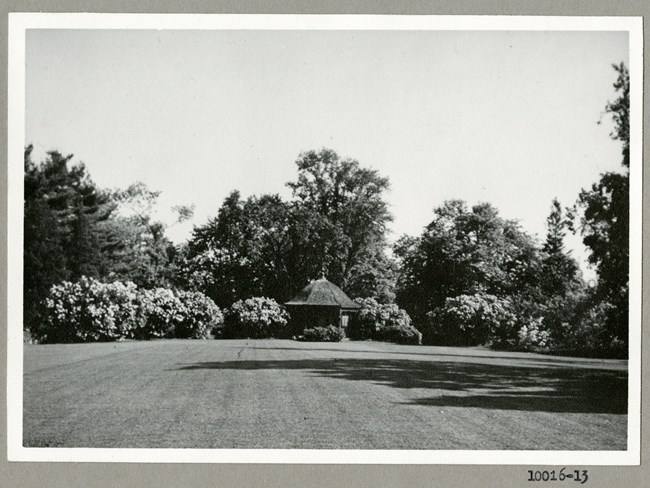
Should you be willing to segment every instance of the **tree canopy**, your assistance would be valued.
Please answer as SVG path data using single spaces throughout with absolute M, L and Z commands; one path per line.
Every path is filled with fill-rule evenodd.
M 220 306 L 227 306 L 239 299 L 254 296 L 267 296 L 280 301 L 288 300 L 311 280 L 324 273 L 354 296 L 380 296 L 389 301 L 392 291 L 392 264 L 386 255 L 385 225 L 390 219 L 383 193 L 388 189 L 388 180 L 375 171 L 364 168 L 355 160 L 341 158 L 332 150 L 302 153 L 296 162 L 298 176 L 296 181 L 288 183 L 293 192 L 293 200 L 286 202 L 277 195 L 253 196 L 243 199 L 238 191 L 233 191 L 224 201 L 216 217 L 195 228 L 187 248 L 183 276 L 186 283 L 206 293 Z
M 24 304 L 25 326 L 30 329 L 37 326 L 40 307 L 51 286 L 64 280 L 76 281 L 83 276 L 94 278 L 131 280 L 140 285 L 150 286 L 169 282 L 174 252 L 172 243 L 164 236 L 164 226 L 151 218 L 150 212 L 159 193 L 149 191 L 143 183 L 134 184 L 125 190 L 110 191 L 99 188 L 90 177 L 83 163 L 73 164 L 73 154 L 64 156 L 57 151 L 49 151 L 42 162 L 36 163 L 32 160 L 33 145 L 24 149 Z M 180 208 L 184 218 L 190 213 L 188 209 Z M 124 212 L 127 207 L 131 212 Z
M 423 323 L 428 312 L 443 305 L 448 298 L 466 294 L 487 293 L 497 296 L 515 294 L 536 283 L 538 278 L 539 254 L 534 240 L 524 232 L 515 221 L 503 219 L 494 207 L 486 203 L 475 205 L 470 210 L 462 200 L 450 200 L 434 210 L 434 218 L 419 238 L 403 237 L 397 243 L 394 250 L 400 261 L 400 272 L 397 291 L 397 303 L 409 313 L 416 323 Z
M 591 187 L 581 191 L 573 209 L 566 209 L 554 198 L 546 222 L 546 240 L 539 242 L 524 231 L 516 220 L 504 219 L 492 204 L 485 202 L 470 206 L 462 200 L 448 200 L 433 210 L 432 220 L 419 236 L 403 236 L 388 249 L 388 226 L 392 220 L 387 201 L 389 179 L 370 167 L 325 148 L 301 153 L 296 160 L 296 179 L 287 183 L 292 195 L 287 200 L 276 194 L 242 196 L 236 189 L 224 198 L 214 217 L 194 228 L 190 240 L 175 246 L 166 236 L 167 226 L 154 217 L 159 194 L 138 181 L 124 189 L 108 191 L 96 186 L 83 163 L 73 163 L 73 156 L 50 151 L 38 165 L 32 159 L 33 146 L 24 148 L 24 311 L 26 328 L 37 327 L 43 299 L 54 284 L 88 278 L 131 281 L 142 288 L 164 286 L 203 292 L 222 308 L 253 297 L 267 297 L 281 303 L 290 299 L 311 280 L 324 274 L 352 297 L 406 310 L 426 342 L 465 345 L 485 343 L 502 347 L 531 347 L 623 353 L 628 340 L 629 252 L 629 169 L 630 163 L 629 74 L 625 64 L 618 64 L 614 89 L 617 96 L 604 107 L 615 125 L 609 137 L 622 143 L 621 171 L 603 173 Z M 579 265 L 564 245 L 567 230 L 580 231 L 599 279 L 595 287 L 586 286 Z M 173 207 L 178 223 L 192 218 L 194 207 Z
M 599 299 L 609 303 L 611 307 L 607 320 L 607 325 L 611 338 L 620 340 L 627 344 L 629 321 L 628 317 L 629 307 L 629 156 L 630 149 L 629 114 L 629 95 L 630 83 L 628 68 L 623 63 L 613 66 L 618 75 L 613 86 L 618 96 L 607 104 L 605 111 L 611 115 L 615 127 L 611 137 L 622 142 L 622 172 L 607 172 L 602 174 L 599 180 L 588 189 L 581 191 L 578 200 L 578 206 L 582 213 L 579 224 L 584 243 L 590 251 L 589 260 L 595 267 L 598 275 L 597 291 Z

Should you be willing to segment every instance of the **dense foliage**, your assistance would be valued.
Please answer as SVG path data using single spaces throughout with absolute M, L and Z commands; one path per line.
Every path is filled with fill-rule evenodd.
M 353 315 L 348 326 L 348 336 L 354 340 L 362 340 L 371 339 L 379 341 L 393 342 L 403 344 L 421 344 L 421 333 L 411 325 L 411 320 L 407 313 L 395 304 L 383 304 L 372 298 L 358 298 L 354 301 L 362 306 L 357 313 Z
M 57 151 L 48 152 L 45 160 L 38 164 L 32 160 L 33 146 L 27 146 L 24 155 L 24 297 L 23 303 L 26 329 L 35 329 L 46 317 L 41 317 L 43 301 L 51 286 L 65 280 L 76 281 L 85 276 L 106 281 L 131 281 L 140 286 L 151 287 L 169 284 L 173 278 L 175 250 L 173 244 L 164 236 L 165 226 L 151 218 L 152 209 L 160 193 L 148 190 L 144 184 L 136 183 L 125 190 L 109 191 L 100 189 L 90 177 L 83 163 L 72 164 L 72 155 L 63 156 Z M 186 207 L 178 207 L 179 220 L 187 218 L 192 212 Z
M 179 285 L 204 292 L 220 306 L 227 307 L 239 299 L 255 296 L 267 296 L 279 301 L 287 300 L 297 293 L 303 285 L 324 271 L 330 280 L 341 286 L 354 296 L 375 296 L 384 301 L 391 300 L 395 272 L 394 264 L 385 253 L 385 225 L 390 219 L 383 196 L 388 187 L 388 180 L 378 175 L 376 171 L 362 168 L 357 161 L 341 158 L 332 151 L 325 149 L 317 153 L 312 151 L 301 155 L 297 161 L 298 180 L 289 184 L 293 191 L 294 199 L 287 203 L 277 195 L 254 196 L 243 199 L 238 191 L 233 191 L 224 201 L 215 218 L 195 228 L 184 255 Z
M 152 217 L 159 194 L 138 182 L 122 190 L 106 191 L 96 186 L 82 163 L 72 164 L 72 158 L 51 150 L 40 164 L 33 163 L 31 145 L 24 152 L 24 318 L 27 337 L 53 342 L 66 342 L 167 337 L 208 337 L 221 321 L 220 307 L 226 310 L 223 326 L 215 330 L 218 336 L 236 338 L 289 337 L 288 314 L 280 305 L 323 272 L 363 307 L 350 321 L 347 334 L 353 339 L 385 340 L 409 344 L 486 345 L 503 348 L 624 357 L 628 346 L 629 249 L 629 72 L 623 64 L 616 66 L 615 98 L 604 107 L 615 123 L 611 138 L 622 142 L 622 171 L 605 173 L 588 189 L 581 191 L 575 207 L 565 210 L 556 198 L 551 202 L 545 241 L 541 242 L 527 234 L 516 221 L 503 218 L 495 207 L 485 202 L 470 206 L 462 200 L 448 200 L 434 209 L 432 219 L 420 236 L 402 236 L 388 253 L 387 226 L 392 219 L 386 199 L 390 181 L 375 170 L 327 149 L 303 152 L 296 160 L 297 178 L 289 183 L 291 199 L 272 194 L 244 197 L 235 189 L 224 200 L 215 217 L 196 227 L 188 242 L 175 247 L 165 236 L 166 226 Z M 594 286 L 586 286 L 578 264 L 563 243 L 568 230 L 581 233 L 599 280 Z M 339 328 L 305 332 L 310 338 L 335 337 Z M 191 207 L 176 207 L 179 222 L 193 216 Z
M 331 325 L 324 327 L 318 327 L 305 329 L 303 335 L 302 340 L 309 342 L 338 342 L 342 341 L 344 334 L 341 328 Z
M 224 325 L 221 337 L 230 339 L 239 338 L 279 338 L 288 337 L 290 333 L 288 326 L 288 313 L 275 300 L 263 297 L 256 297 L 237 301 L 224 312 Z
M 182 318 L 181 311 L 181 306 L 178 299 L 171 290 L 164 288 L 157 288 L 149 290 L 145 289 L 139 291 L 137 298 L 137 306 L 141 315 L 144 320 L 140 320 L 137 327 L 133 329 L 133 337 L 136 339 L 143 339 L 169 337 L 173 337 L 175 328 Z
M 206 338 L 210 337 L 216 327 L 222 322 L 223 318 L 221 311 L 211 299 L 199 292 L 185 291 L 176 291 L 176 297 L 181 306 L 181 320 L 176 323 L 173 335 L 177 338 Z
M 46 319 L 40 328 L 34 332 L 38 341 L 52 343 L 110 341 L 124 339 L 148 339 L 164 337 L 207 338 L 222 319 L 222 313 L 211 300 L 200 293 L 175 292 L 161 288 L 149 290 L 139 288 L 132 282 L 121 282 L 103 283 L 94 279 L 83 276 L 76 282 L 65 281 L 52 287 L 45 301 Z
M 436 308 L 427 314 L 429 321 L 427 326 L 423 328 L 425 342 L 449 345 L 470 346 L 486 344 L 493 340 L 505 343 L 517 334 L 517 318 L 508 299 L 504 299 L 485 293 L 477 293 L 472 295 L 460 295 L 455 297 L 447 298 L 444 305 Z
M 411 345 L 418 345 L 422 344 L 422 333 L 413 327 L 412 326 L 393 325 L 389 326 L 385 326 L 378 329 L 372 338 L 377 341 L 390 342 L 398 344 Z
M 30 328 L 38 324 L 39 306 L 53 284 L 65 279 L 75 280 L 84 275 L 96 276 L 102 264 L 99 258 L 101 242 L 99 233 L 94 231 L 109 218 L 115 209 L 108 194 L 99 190 L 88 175 L 83 164 L 69 165 L 72 155 L 64 156 L 56 151 L 49 152 L 45 161 L 38 165 L 33 162 L 31 156 L 34 147 L 29 146 L 25 149 L 24 158 L 24 306 L 25 325 Z
M 401 259 L 401 270 L 397 290 L 397 304 L 406 310 L 419 328 L 427 322 L 427 315 L 436 308 L 445 306 L 447 299 L 463 295 L 487 294 L 500 297 L 515 296 L 538 284 L 540 267 L 539 250 L 534 240 L 521 230 L 518 223 L 501 218 L 495 208 L 486 203 L 477 205 L 469 209 L 463 201 L 452 200 L 434 210 L 434 219 L 419 238 L 404 237 L 395 245 L 395 254 Z
M 613 65 L 618 74 L 614 87 L 619 97 L 606 105 L 606 112 L 611 114 L 615 127 L 611 135 L 613 139 L 622 141 L 622 171 L 602 173 L 600 180 L 592 185 L 590 189 L 581 191 L 578 201 L 578 209 L 582 212 L 579 223 L 584 243 L 590 250 L 589 260 L 595 267 L 598 274 L 597 299 L 607 311 L 605 323 L 608 340 L 615 344 L 619 342 L 627 344 L 629 323 L 629 178 L 629 155 L 630 151 L 629 128 L 629 95 L 630 83 L 628 70 L 624 64 Z
M 53 286 L 45 303 L 47 319 L 39 331 L 40 339 L 44 342 L 81 342 L 108 341 L 130 337 L 141 319 L 136 306 L 137 288 L 133 283 L 113 283 L 105 284 L 90 278 L 82 277 L 76 282 L 64 282 Z

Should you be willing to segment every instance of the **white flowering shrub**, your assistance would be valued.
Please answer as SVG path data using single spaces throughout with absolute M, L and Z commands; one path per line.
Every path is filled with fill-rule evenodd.
M 538 318 L 532 319 L 525 324 L 522 325 L 518 332 L 519 345 L 524 348 L 546 348 L 550 343 L 550 334 L 547 330 L 543 330 L 543 319 L 539 316 Z
M 446 299 L 445 305 L 427 313 L 428 323 L 424 336 L 425 343 L 470 346 L 491 343 L 495 345 L 504 346 L 516 341 L 517 324 L 517 318 L 512 310 L 512 306 L 509 300 L 483 293 L 478 293 L 471 295 L 462 295 Z
M 357 340 L 373 339 L 379 341 L 393 342 L 403 344 L 420 344 L 422 335 L 411 324 L 411 320 L 406 311 L 400 308 L 395 304 L 381 304 L 372 298 L 358 298 L 354 301 L 362 307 L 351 319 L 348 328 L 348 335 L 350 339 Z
M 171 290 L 164 288 L 157 288 L 149 290 L 144 289 L 139 291 L 138 298 L 139 311 L 141 319 L 138 323 L 138 327 L 134 330 L 133 337 L 136 339 L 147 339 L 167 337 L 173 337 L 176 324 L 182 320 L 183 312 L 181 304 L 177 298 Z
M 287 337 L 290 332 L 288 326 L 288 313 L 274 299 L 259 297 L 236 301 L 224 314 L 223 338 L 250 338 Z
M 45 302 L 46 320 L 39 338 L 40 342 L 84 342 L 107 341 L 122 339 L 147 339 L 167 337 L 206 338 L 210 336 L 213 328 L 223 320 L 221 312 L 211 299 L 198 292 L 173 292 L 166 288 L 140 289 L 131 282 L 102 283 L 92 278 L 83 277 L 77 282 L 65 282 L 51 287 L 49 295 Z
M 137 286 L 130 282 L 125 283 L 117 282 L 105 284 L 91 278 L 82 277 L 77 283 L 65 282 L 51 287 L 49 296 L 45 301 L 46 318 L 42 331 L 41 342 L 77 342 L 108 341 L 131 336 L 140 319 L 137 307 Z
M 216 327 L 222 323 L 223 319 L 223 315 L 218 307 L 210 298 L 199 292 L 185 291 L 180 291 L 176 293 L 176 298 L 181 306 L 180 317 L 175 324 L 175 336 L 179 338 L 194 338 L 201 339 L 210 337 Z

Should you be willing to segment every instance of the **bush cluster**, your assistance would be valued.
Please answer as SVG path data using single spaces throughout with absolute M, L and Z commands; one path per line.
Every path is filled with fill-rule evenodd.
M 558 354 L 578 355 L 589 357 L 627 358 L 627 344 L 617 337 L 611 338 L 606 326 L 607 318 L 614 306 L 604 300 L 593 303 L 588 303 L 581 312 L 576 324 L 566 327 L 563 333 L 563 339 L 561 343 L 553 344 L 551 352 Z
M 131 282 L 121 282 L 103 283 L 92 278 L 83 277 L 77 282 L 65 282 L 52 286 L 45 302 L 45 320 L 38 333 L 38 341 L 52 343 L 111 341 L 122 339 L 148 339 L 165 337 L 206 338 L 222 319 L 222 314 L 212 300 L 198 292 L 174 292 L 165 288 L 141 289 Z
M 303 335 L 303 340 L 310 342 L 338 342 L 342 341 L 344 334 L 341 328 L 330 325 L 329 324 L 328 326 L 305 329 Z
M 223 316 L 220 310 L 212 300 L 200 292 L 192 291 L 183 291 L 181 290 L 176 292 L 177 301 L 182 305 L 182 319 L 175 324 L 175 337 L 180 338 L 209 338 L 214 330 L 223 320 Z
M 141 290 L 137 297 L 137 302 L 134 304 L 138 309 L 141 318 L 138 322 L 136 327 L 132 330 L 132 336 L 136 339 L 144 339 L 170 337 L 174 335 L 175 326 L 182 319 L 181 308 L 178 300 L 171 290 L 162 288 L 148 289 Z
M 484 293 L 478 293 L 471 295 L 462 295 L 446 299 L 444 306 L 435 309 L 427 314 L 428 322 L 424 327 L 423 334 L 423 341 L 428 344 L 440 344 L 456 346 L 468 346 L 483 345 L 493 341 L 497 345 L 505 345 L 516 337 L 519 323 L 509 300 Z
M 543 325 L 544 321 L 542 317 L 538 317 L 534 318 L 531 318 L 519 328 L 518 335 L 518 344 L 519 348 L 528 350 L 531 349 L 545 348 L 550 345 L 551 334 L 548 330 L 544 330 Z
M 361 305 L 361 309 L 351 319 L 348 328 L 348 336 L 354 340 L 362 340 L 371 339 L 379 341 L 394 342 L 400 344 L 420 344 L 422 336 L 420 332 L 411 325 L 411 319 L 405 311 L 394 304 L 381 304 L 372 298 L 356 298 L 355 302 Z
M 386 326 L 378 329 L 373 337 L 374 340 L 399 344 L 410 345 L 418 345 L 422 343 L 422 335 L 418 330 L 411 326 Z
M 606 302 L 597 301 L 588 295 L 573 297 L 568 305 L 560 300 L 549 300 L 542 306 L 524 298 L 515 303 L 511 300 L 484 293 L 470 294 L 446 299 L 444 306 L 436 308 L 427 314 L 428 322 L 421 326 L 424 344 L 460 346 L 488 345 L 498 349 L 543 352 L 562 355 L 597 357 L 626 357 L 627 351 L 624 341 L 609 336 L 605 325 L 607 316 L 612 306 Z
M 256 297 L 236 302 L 225 311 L 223 328 L 221 332 L 221 336 L 228 339 L 243 338 L 282 338 L 289 337 L 290 333 L 288 325 L 288 313 L 273 299 L 262 297 Z

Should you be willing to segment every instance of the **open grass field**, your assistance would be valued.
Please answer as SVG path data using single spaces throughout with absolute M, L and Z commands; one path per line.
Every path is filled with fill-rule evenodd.
M 310 343 L 276 340 L 241 340 L 225 341 L 160 340 L 147 342 L 59 345 L 25 345 L 24 368 L 24 446 L 190 448 L 453 449 L 616 450 L 626 449 L 627 407 L 627 361 L 548 357 L 534 354 L 496 352 L 480 348 L 455 348 L 404 346 L 372 342 Z

